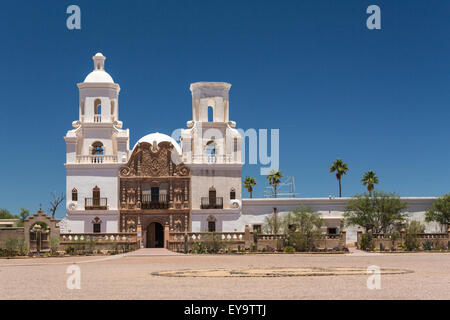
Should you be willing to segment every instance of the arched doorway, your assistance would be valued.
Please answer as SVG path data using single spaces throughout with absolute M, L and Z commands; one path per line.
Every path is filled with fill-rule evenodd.
M 164 230 L 162 224 L 156 222 L 152 222 L 147 228 L 147 243 L 146 247 L 149 248 L 163 248 L 164 246 Z

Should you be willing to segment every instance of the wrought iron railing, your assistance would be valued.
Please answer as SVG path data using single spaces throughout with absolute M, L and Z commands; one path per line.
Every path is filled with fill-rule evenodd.
M 201 209 L 223 209 L 223 197 L 216 197 L 212 198 L 208 197 L 202 197 L 201 200 Z
M 142 197 L 141 205 L 141 209 L 167 209 L 168 207 L 168 199 L 167 194 L 159 194 L 154 195 L 148 194 L 143 194 Z
M 107 198 L 85 198 L 85 210 L 106 210 L 108 205 L 107 204 Z

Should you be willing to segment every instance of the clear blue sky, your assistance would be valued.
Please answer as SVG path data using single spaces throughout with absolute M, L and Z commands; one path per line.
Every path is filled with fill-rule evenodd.
M 349 165 L 349 173 L 343 177 L 343 195 L 348 196 L 365 191 L 359 180 L 365 171 L 374 170 L 381 180 L 377 188 L 407 196 L 435 196 L 450 191 L 449 149 L 450 55 L 450 1 L 248 1 L 205 1 L 58 1 L 3 1 L 0 13 L 1 48 L 0 53 L 0 206 L 16 214 L 21 206 L 36 211 L 41 203 L 46 210 L 53 190 L 65 191 L 65 145 L 63 137 L 78 115 L 78 90 L 76 86 L 92 69 L 92 56 L 100 49 L 107 58 L 107 70 L 120 85 L 120 118 L 130 130 L 132 147 L 141 136 L 156 130 L 170 134 L 173 129 L 183 127 L 191 117 L 190 83 L 198 81 L 226 81 L 232 83 L 230 116 L 240 128 L 280 128 L 280 166 L 284 174 L 294 176 L 299 197 L 325 197 L 338 194 L 336 177 L 328 172 L 330 163 L 339 156 Z M 72 4 L 79 5 L 82 12 L 81 31 L 71 31 L 66 28 L 66 7 Z M 366 27 L 366 9 L 371 3 L 381 6 L 382 29 L 370 31 Z M 259 175 L 259 166 L 245 165 L 242 174 L 255 176 L 259 182 L 255 194 L 262 197 L 265 178 Z M 65 216 L 62 208 L 56 216 Z

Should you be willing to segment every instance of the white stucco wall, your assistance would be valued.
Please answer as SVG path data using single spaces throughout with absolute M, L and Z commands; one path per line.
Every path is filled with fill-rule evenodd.
M 85 202 L 85 198 L 93 198 L 92 189 L 97 185 L 100 189 L 100 198 L 107 198 L 108 206 L 109 210 L 118 210 L 118 171 L 119 165 L 102 165 L 88 164 L 83 167 L 80 165 L 73 166 L 75 167 L 66 166 L 66 192 L 67 196 L 66 203 L 66 208 L 68 212 L 71 211 L 84 210 Z M 74 202 L 71 197 L 73 188 L 76 188 L 78 192 L 78 201 Z M 72 202 L 75 206 L 75 208 L 71 207 Z
M 101 222 L 101 233 L 114 233 L 118 232 L 118 211 L 108 211 L 110 212 L 100 211 L 95 212 L 93 211 L 85 211 L 87 212 L 67 213 L 67 233 L 93 233 L 93 225 L 92 221 L 96 218 L 99 218 Z
M 241 166 L 228 166 L 210 165 L 206 164 L 202 166 L 191 166 L 192 206 L 193 209 L 200 209 L 201 201 L 201 197 L 209 197 L 209 190 L 211 187 L 215 187 L 217 197 L 223 197 L 224 208 L 231 208 L 230 197 L 230 192 L 233 187 L 236 193 L 236 199 L 241 199 Z

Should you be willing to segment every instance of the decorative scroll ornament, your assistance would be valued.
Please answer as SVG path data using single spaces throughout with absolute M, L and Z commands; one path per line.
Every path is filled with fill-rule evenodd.
M 127 166 L 125 166 L 120 168 L 120 175 L 123 176 L 129 176 L 131 175 L 133 170 Z
M 179 176 L 185 176 L 189 175 L 189 168 L 183 164 L 176 166 L 175 174 Z

